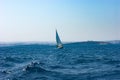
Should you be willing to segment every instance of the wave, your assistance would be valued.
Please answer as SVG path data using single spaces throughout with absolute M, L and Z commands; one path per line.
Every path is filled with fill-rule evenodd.
M 95 42 L 92 46 L 91 44 L 93 43 L 86 44 L 88 43 L 80 43 L 70 44 L 72 43 L 68 43 L 66 44 L 65 44 L 63 49 L 58 49 L 54 46 L 56 45 L 52 45 L 30 44 L 31 45 L 27 44 L 21 45 L 21 44 L 14 46 L 4 47 L 0 47 L 0 76 L 0 80 L 31 80 L 56 80 L 96 80 L 103 79 L 111 80 L 115 78 L 120 78 L 120 56 L 119 52 L 120 50 L 120 46 L 118 45 L 97 45 Z

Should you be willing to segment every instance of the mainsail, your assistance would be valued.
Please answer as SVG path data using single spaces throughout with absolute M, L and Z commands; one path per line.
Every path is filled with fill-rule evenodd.
M 56 32 L 56 36 L 57 48 L 63 48 L 63 46 L 58 34 L 57 29 Z

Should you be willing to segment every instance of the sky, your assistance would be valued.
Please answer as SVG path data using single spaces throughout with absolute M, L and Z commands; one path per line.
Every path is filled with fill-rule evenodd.
M 73 41 L 71 42 L 78 41 L 83 41 L 92 40 L 97 41 L 116 40 L 120 40 L 120 0 L 0 0 L 0 42 L 21 42 L 34 41 L 53 42 L 55 41 L 55 30 L 56 28 L 61 39 L 61 41 L 65 42 L 68 41 L 68 42 Z

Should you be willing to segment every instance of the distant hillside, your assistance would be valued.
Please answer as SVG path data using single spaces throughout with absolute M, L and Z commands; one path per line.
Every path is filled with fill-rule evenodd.
M 115 40 L 111 41 L 108 41 L 109 43 L 114 44 L 120 44 L 120 40 Z
M 112 43 L 101 41 L 85 41 L 83 42 L 77 42 L 69 43 L 67 44 L 73 45 L 77 44 L 84 45 L 103 45 L 110 44 Z
M 77 42 L 69 43 L 67 44 L 72 44 L 72 45 L 76 44 L 87 45 L 102 45 L 115 44 L 120 44 L 120 40 L 116 40 L 114 41 L 89 41 Z

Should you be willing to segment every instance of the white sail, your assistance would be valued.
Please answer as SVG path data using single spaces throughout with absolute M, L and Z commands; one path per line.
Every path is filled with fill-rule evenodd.
M 63 48 L 62 42 L 61 41 L 57 32 L 57 29 L 56 31 L 56 36 L 57 48 Z

